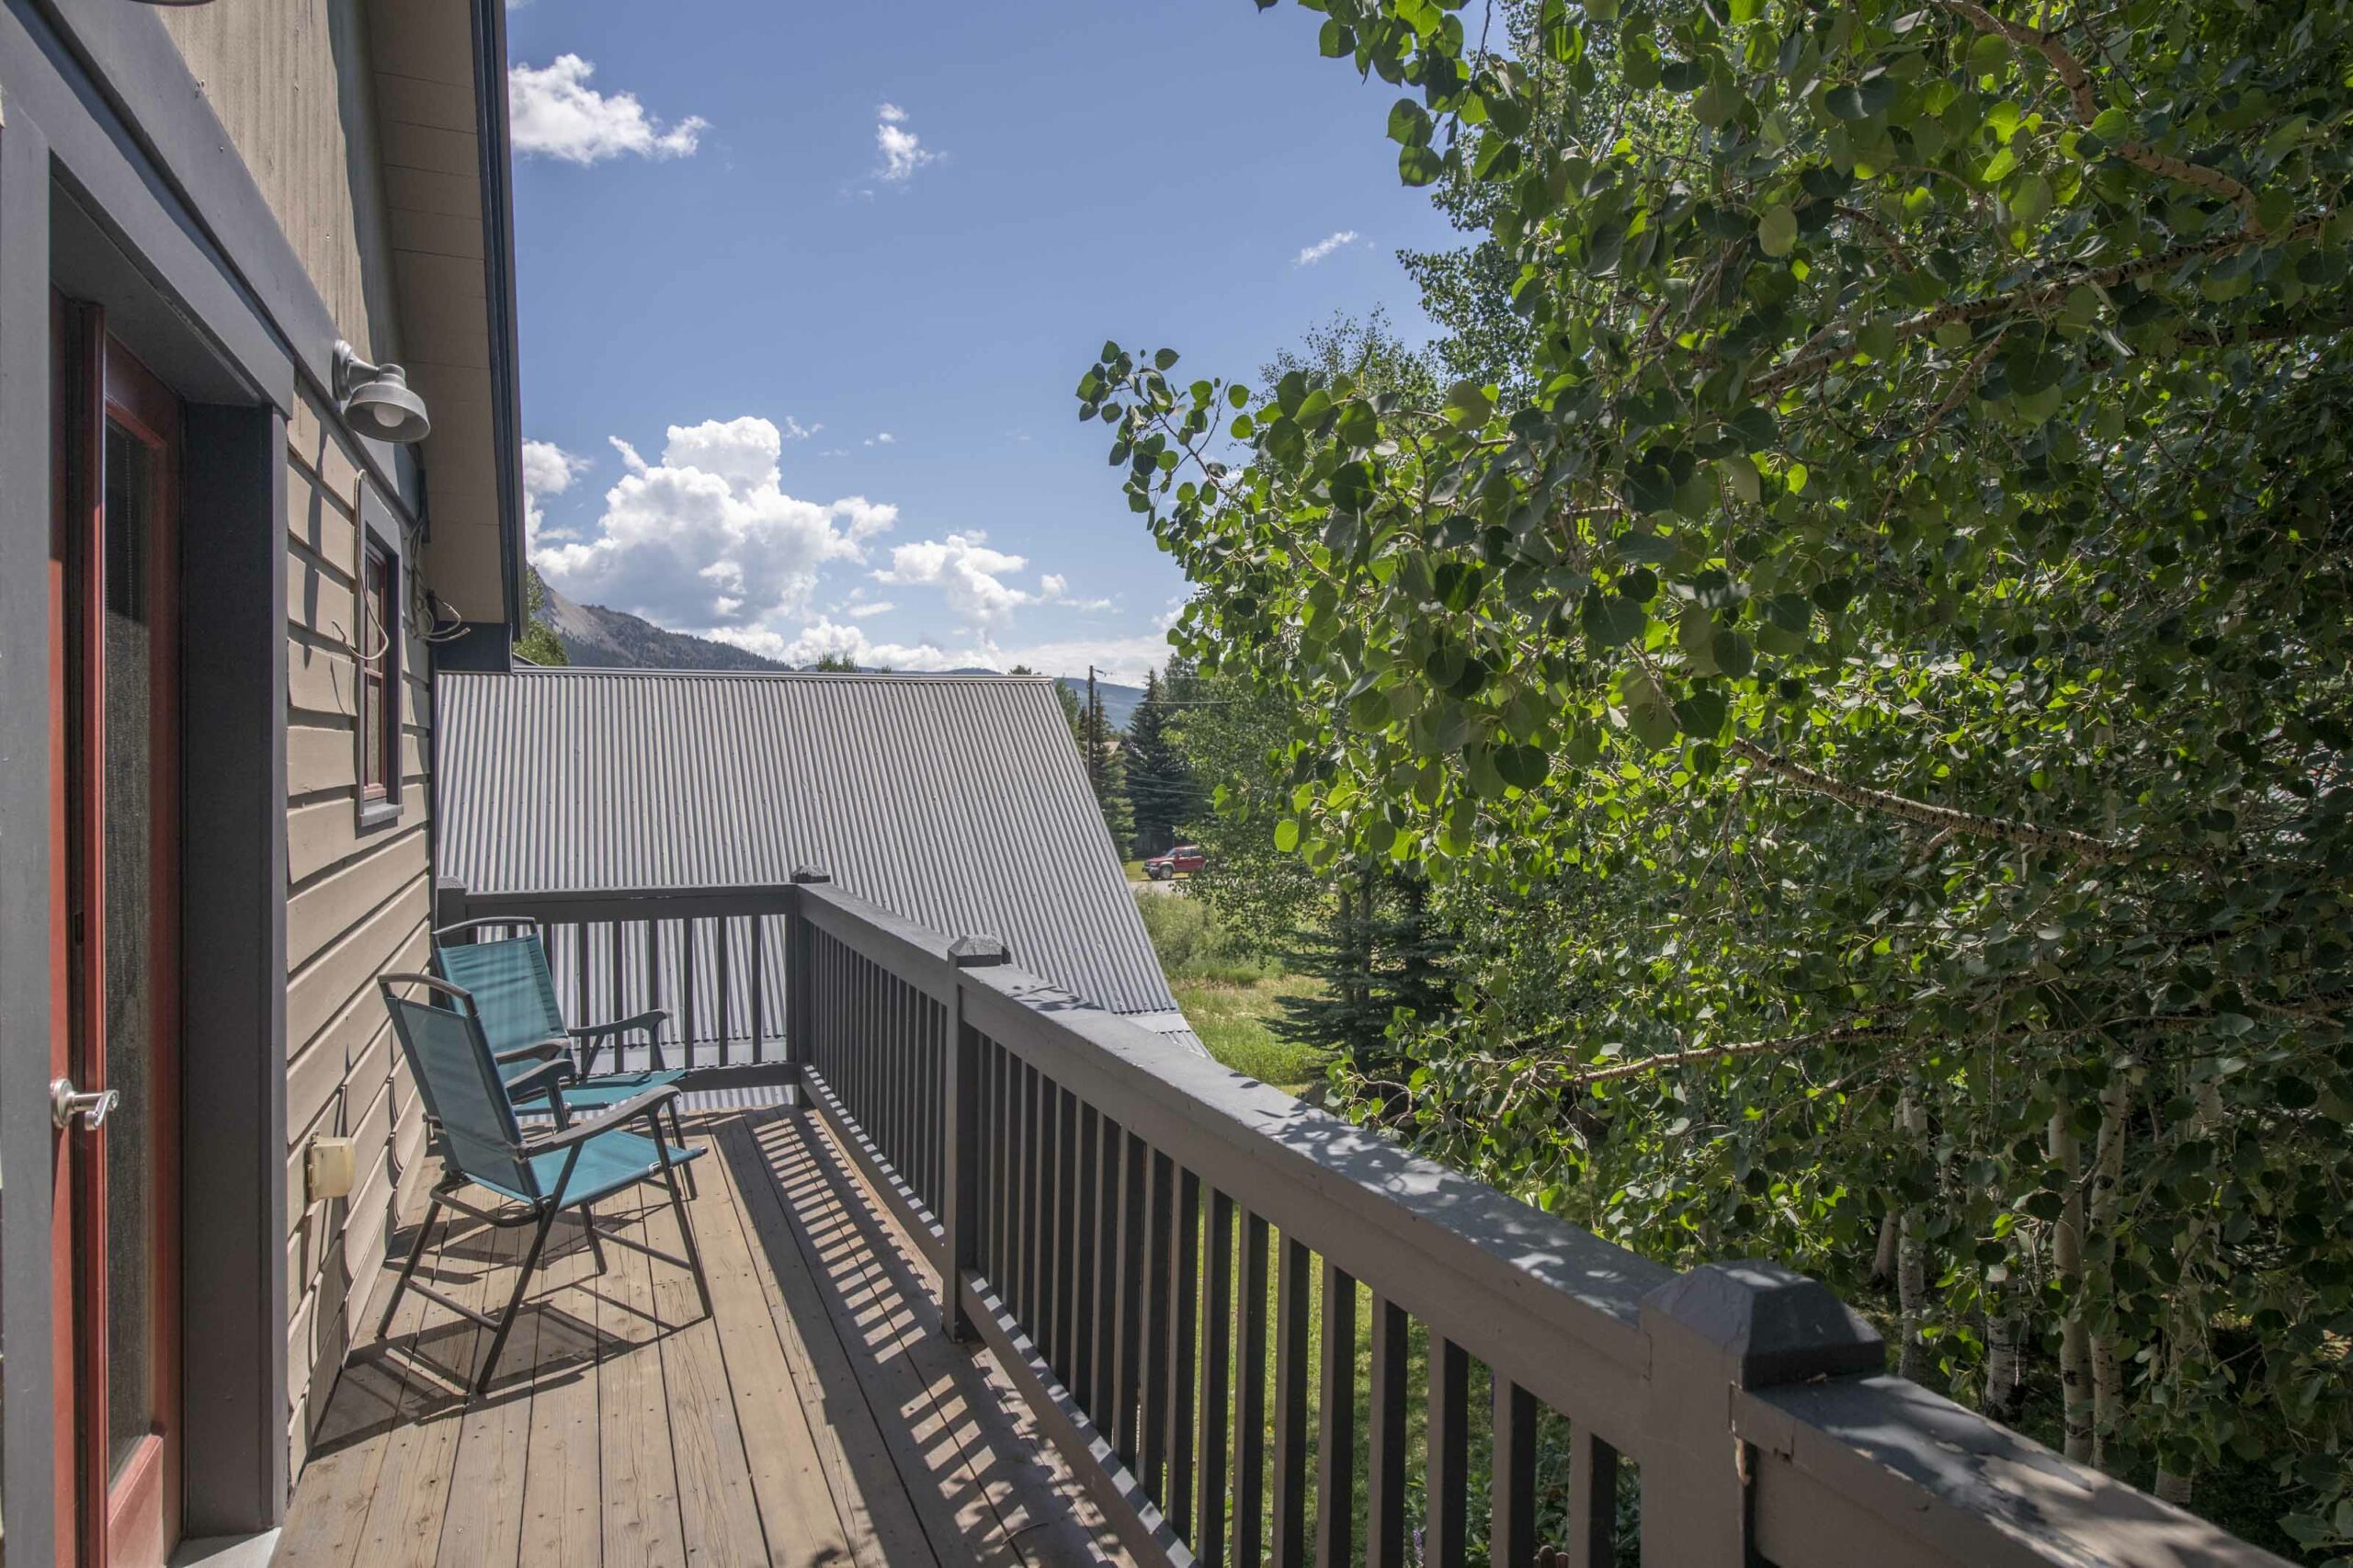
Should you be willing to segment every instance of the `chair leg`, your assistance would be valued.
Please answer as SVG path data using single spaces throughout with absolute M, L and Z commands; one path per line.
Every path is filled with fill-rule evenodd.
M 590 1247 L 596 1262 L 596 1273 L 601 1275 L 607 1271 L 607 1262 L 591 1204 L 583 1203 L 578 1206 L 581 1218 L 585 1228 Z
M 676 1145 L 683 1150 L 688 1146 L 676 1100 L 672 1100 L 666 1108 Z M 688 1199 L 699 1199 L 699 1180 L 690 1163 L 684 1171 Z
M 494 1334 L 492 1343 L 472 1390 L 477 1399 L 486 1392 L 545 1244 L 559 1211 L 551 1203 L 535 1228 L 530 1244 L 519 1267 L 514 1290 Z
M 427 1212 L 419 1227 L 416 1237 L 397 1278 L 395 1286 L 381 1317 L 377 1337 L 380 1341 L 387 1337 L 400 1298 L 407 1287 L 426 1246 L 435 1219 L 442 1203 L 437 1195 L 429 1201 Z
M 697 1287 L 703 1314 L 706 1319 L 715 1315 L 703 1264 L 676 1165 L 665 1148 L 662 1154 L 664 1176 L 679 1224 L 692 1274 Z

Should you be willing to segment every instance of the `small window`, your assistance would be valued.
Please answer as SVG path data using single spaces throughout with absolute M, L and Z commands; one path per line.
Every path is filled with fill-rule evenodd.
M 397 813 L 400 762 L 400 625 L 399 562 L 390 550 L 371 537 L 366 545 L 360 590 L 359 644 L 358 665 L 358 790 L 363 820 L 379 820 Z

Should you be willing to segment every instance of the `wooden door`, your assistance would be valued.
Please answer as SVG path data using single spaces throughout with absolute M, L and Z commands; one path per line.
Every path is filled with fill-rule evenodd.
M 179 1081 L 179 579 L 176 513 L 180 466 L 180 406 L 166 388 L 106 334 L 97 310 L 58 300 L 55 315 L 55 527 L 52 553 L 53 841 L 62 846 L 52 903 L 54 1173 L 60 1561 L 69 1568 L 157 1568 L 177 1541 L 180 1512 Z

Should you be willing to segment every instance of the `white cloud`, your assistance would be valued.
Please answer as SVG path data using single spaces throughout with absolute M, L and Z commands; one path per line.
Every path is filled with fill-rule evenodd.
M 864 440 L 863 445 L 869 448 L 896 444 L 896 438 L 892 432 L 883 431 Z
M 1084 611 L 1097 611 L 1110 608 L 1111 601 L 1107 598 L 1076 598 L 1070 596 L 1067 579 L 1060 574 L 1047 574 L 1040 576 L 1039 599 L 1042 602 L 1060 605 Z
M 542 574 L 567 597 L 645 616 L 664 625 L 712 632 L 758 631 L 775 619 L 804 613 L 822 566 L 833 561 L 864 562 L 867 540 L 894 525 L 897 509 L 854 495 L 824 505 L 782 493 L 778 463 L 784 436 L 770 420 L 748 417 L 669 428 L 660 463 L 649 464 L 624 440 L 613 438 L 629 472 L 607 493 L 598 535 L 590 541 L 546 546 L 532 555 Z
M 544 510 L 540 503 L 543 497 L 563 494 L 569 489 L 574 478 L 590 466 L 588 459 L 565 451 L 554 443 L 528 439 L 521 446 L 521 465 L 526 507 L 527 549 L 535 549 L 543 533 Z M 549 532 L 545 537 L 571 537 L 567 534 Z
M 790 635 L 770 631 L 719 631 L 712 635 L 735 646 L 792 665 L 806 665 L 830 654 L 863 666 L 921 672 L 976 667 L 1006 671 L 1021 665 L 1048 675 L 1084 676 L 1091 665 L 1102 678 L 1123 684 L 1141 684 L 1147 671 L 1162 667 L 1170 653 L 1165 638 L 1155 635 L 1095 640 L 1069 640 L 1017 645 L 999 645 L 985 639 L 956 647 L 930 640 L 912 644 L 872 642 L 860 628 L 821 618 Z
M 822 423 L 813 423 L 804 426 L 788 414 L 784 418 L 781 429 L 783 439 L 790 441 L 804 440 L 812 437 L 825 427 Z
M 884 162 L 875 174 L 884 182 L 905 183 L 921 167 L 938 162 L 942 155 L 935 150 L 923 148 L 916 134 L 907 129 L 907 113 L 898 106 L 887 102 L 879 106 L 876 142 Z
M 1335 232 L 1301 250 L 1294 258 L 1294 267 L 1311 266 L 1322 261 L 1338 250 L 1357 241 L 1359 236 L 1355 230 L 1345 230 Z
M 1037 597 L 1004 582 L 1004 575 L 1025 568 L 1027 559 L 987 547 L 985 533 L 951 533 L 943 540 L 929 540 L 895 547 L 890 568 L 873 574 L 878 582 L 904 585 L 936 585 L 964 625 L 980 633 L 1006 624 L 1016 608 L 1037 601 Z
M 853 604 L 847 608 L 846 613 L 853 619 L 864 619 L 892 611 L 896 606 L 891 601 L 884 600 Z
M 510 71 L 510 138 L 517 154 L 541 154 L 585 165 L 627 154 L 661 160 L 694 153 L 709 122 L 695 115 L 665 125 L 647 113 L 633 93 L 622 92 L 606 96 L 589 85 L 596 66 L 577 55 L 564 52 L 542 68 L 517 63 Z

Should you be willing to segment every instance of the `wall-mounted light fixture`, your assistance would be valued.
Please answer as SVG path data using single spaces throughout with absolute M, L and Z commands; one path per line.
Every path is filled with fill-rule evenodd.
M 344 416 L 358 433 L 395 444 L 409 444 L 425 439 L 431 426 L 423 400 L 406 385 L 404 370 L 398 364 L 372 364 L 360 359 L 348 342 L 336 343 L 334 358 L 335 392 Z

